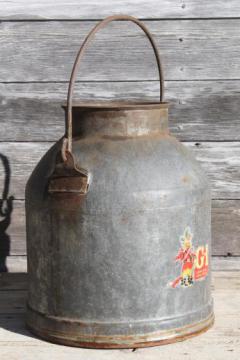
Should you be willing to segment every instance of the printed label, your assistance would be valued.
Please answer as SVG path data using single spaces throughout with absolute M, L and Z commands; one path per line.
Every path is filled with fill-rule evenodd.
M 175 256 L 175 261 L 181 264 L 181 271 L 179 276 L 173 281 L 169 284 L 172 288 L 176 288 L 179 284 L 184 287 L 189 287 L 193 285 L 195 281 L 202 280 L 207 276 L 208 270 L 208 245 L 198 246 L 195 251 L 192 243 L 193 235 L 191 232 L 190 227 L 185 228 L 183 235 L 179 237 L 181 246 L 176 257 Z

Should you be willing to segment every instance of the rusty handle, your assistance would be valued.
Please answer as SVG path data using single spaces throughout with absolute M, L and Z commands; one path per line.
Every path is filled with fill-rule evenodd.
M 136 18 L 131 16 L 125 15 L 113 15 L 115 16 L 110 16 L 99 22 L 90 32 L 85 39 L 76 57 L 73 67 L 71 75 L 68 89 L 67 104 L 67 138 L 65 142 L 64 147 L 67 151 L 72 152 L 72 101 L 73 91 L 77 73 L 83 54 L 89 43 L 93 38 L 97 31 L 105 27 L 109 23 L 116 20 L 127 20 L 132 22 L 136 24 L 143 30 L 150 42 L 154 51 L 157 63 L 159 75 L 160 85 L 160 102 L 164 101 L 163 100 L 164 92 L 164 82 L 162 66 L 156 44 L 152 36 L 144 24 Z

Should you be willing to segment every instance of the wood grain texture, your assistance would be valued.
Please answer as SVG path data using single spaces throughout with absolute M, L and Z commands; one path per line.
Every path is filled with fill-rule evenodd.
M 120 358 L 124 360 L 142 359 L 143 360 L 174 359 L 183 360 L 212 360 L 214 355 L 214 359 L 219 360 L 239 360 L 240 352 L 240 326 L 239 307 L 240 297 L 239 286 L 240 272 L 221 272 L 213 272 L 213 286 L 214 308 L 216 319 L 213 328 L 206 333 L 184 342 L 175 343 L 168 346 L 162 346 L 144 349 L 139 349 L 133 353 L 131 349 L 127 350 L 107 350 L 107 358 L 110 360 L 116 360 Z M 106 360 L 106 350 L 83 349 L 56 345 L 41 340 L 32 335 L 25 327 L 24 309 L 26 298 L 26 292 L 21 290 L 12 290 L 11 285 L 8 291 L 4 290 L 0 291 L 0 344 L 1 360 L 19 359 L 30 360 L 34 359 L 39 360 L 55 359 L 64 360 L 70 359 L 77 360 L 81 359 L 96 360 Z M 10 279 L 6 281 L 11 281 L 11 274 L 4 274 Z M 26 278 L 25 273 L 22 277 Z
M 12 0 L 14 1 L 1 0 L 1 10 L 0 19 L 34 19 L 38 20 L 53 19 L 97 19 L 105 17 L 109 15 L 122 13 L 132 15 L 141 18 L 148 18 L 152 19 L 161 18 L 187 18 L 191 17 L 196 18 L 240 17 L 240 5 L 238 0 L 231 0 L 227 1 L 217 0 L 204 0 L 200 1 L 192 0 L 183 0 L 179 1 L 163 0 L 156 2 L 156 0 L 116 0 L 112 1 L 108 0 L 101 0 L 101 3 L 97 0 L 72 0 L 70 3 L 65 0 L 58 0 L 57 6 L 55 0 L 41 0 L 41 2 L 34 0 Z
M 37 0 L 2 0 L 0 7 L 0 46 L 1 50 L 0 71 L 0 154 L 7 156 L 10 162 L 10 195 L 15 195 L 14 208 L 8 232 L 11 239 L 11 255 L 8 259 L 9 268 L 26 269 L 25 257 L 18 256 L 26 254 L 25 234 L 24 189 L 27 178 L 42 155 L 64 133 L 64 118 L 60 103 L 66 99 L 67 83 L 76 54 L 84 38 L 97 20 L 112 14 L 123 13 L 142 18 L 156 39 L 163 62 L 166 81 L 166 100 L 171 101 L 170 116 L 170 130 L 194 152 L 210 177 L 213 188 L 213 254 L 218 255 L 240 255 L 239 231 L 240 197 L 240 141 L 240 101 L 240 4 L 239 0 L 201 0 L 181 0 L 177 1 L 165 0 L 113 0 L 65 1 Z M 84 57 L 78 78 L 81 82 L 76 85 L 75 97 L 85 99 L 126 99 L 157 100 L 158 88 L 156 65 L 151 49 L 142 32 L 134 24 L 118 21 L 99 33 Z M 0 171 L 0 189 L 2 189 L 5 175 Z
M 6 291 L 2 290 L 0 294 L 0 305 L 1 313 L 6 313 L 4 314 L 13 313 L 24 313 L 25 311 L 26 290 L 10 291 Z
M 27 283 L 28 279 L 27 278 L 27 274 L 18 272 L 19 273 L 6 273 L 0 273 L 0 291 L 5 290 L 3 291 L 16 290 L 27 290 Z
M 197 143 L 184 143 L 193 153 L 198 161 L 200 162 L 209 178 L 212 185 L 212 195 L 214 199 L 240 199 L 240 167 L 237 165 L 240 153 L 240 146 L 239 142 L 218 142 L 216 143 L 201 142 Z
M 240 87 L 240 81 L 166 81 L 166 100 L 170 102 L 169 126 L 174 135 L 184 141 L 233 141 L 240 140 L 240 103 L 239 99 Z M 68 83 L 14 83 L 12 84 L 0 84 L 0 117 L 2 126 L 0 128 L 0 141 L 56 141 L 64 132 L 64 114 L 60 105 L 66 98 Z M 155 81 L 148 81 L 144 82 L 85 82 L 76 84 L 75 98 L 97 100 L 137 99 L 143 101 L 158 101 L 159 82 Z
M 25 212 L 25 202 L 16 200 L 13 203 L 13 210 L 11 216 L 11 221 L 9 226 L 6 231 L 6 232 L 9 236 L 10 242 L 10 255 L 25 255 L 26 253 L 26 245 Z M 3 240 L 0 234 L 0 250 Z M 6 266 L 12 266 L 12 264 L 11 263 Z
M 27 271 L 27 256 L 25 255 L 20 255 L 14 256 L 16 255 L 10 255 L 12 256 L 8 256 L 7 259 L 6 263 L 9 273 L 26 273 Z M 235 267 L 231 264 L 230 263 L 231 269 L 235 269 Z M 222 270 L 222 266 L 220 264 L 221 268 Z M 239 263 L 240 265 L 240 262 Z
M 220 271 L 220 272 L 225 271 L 225 272 L 238 271 L 240 270 L 240 257 L 228 256 L 230 257 L 225 257 L 219 256 L 221 257 L 213 256 L 212 259 L 212 268 L 215 272 Z
M 240 256 L 239 231 L 240 233 L 240 200 L 213 200 L 212 205 L 212 252 L 214 256 Z M 10 255 L 26 255 L 26 243 L 25 220 L 25 214 L 24 201 L 19 200 L 14 202 L 11 224 L 6 231 L 10 238 Z M 1 244 L 1 237 L 0 239 L 0 246 Z
M 193 153 L 205 169 L 211 181 L 213 190 L 212 193 L 214 199 L 240 199 L 240 146 L 239 142 L 200 142 L 196 143 L 190 142 L 184 143 Z M 15 143 L 2 142 L 0 145 L 0 153 L 8 157 L 11 170 L 11 174 L 9 195 L 13 195 L 17 199 L 24 199 L 24 193 L 25 185 L 30 174 L 40 159 L 50 147 L 53 143 L 27 143 L 13 142 Z M 0 174 L 0 189 L 3 189 L 3 183 L 5 180 L 5 175 L 3 171 Z
M 232 256 L 240 255 L 240 244 L 239 240 L 240 226 L 240 200 L 213 200 L 212 205 L 212 239 L 213 255 L 219 255 Z
M 236 19 L 229 20 L 185 20 L 149 21 L 145 22 L 155 38 L 163 60 L 166 79 L 173 80 L 233 79 L 240 79 L 240 61 L 239 57 L 240 47 L 240 20 Z M 51 81 L 67 81 L 77 52 L 89 30 L 94 26 L 95 22 L 87 21 L 80 22 L 76 21 L 53 21 L 49 22 L 0 22 L 0 37 L 1 55 L 0 82 Z M 110 24 L 110 26 L 98 33 L 94 42 L 87 51 L 80 72 L 79 79 L 86 81 L 109 80 L 151 80 L 157 78 L 156 65 L 152 50 L 142 32 L 133 24 L 126 22 Z

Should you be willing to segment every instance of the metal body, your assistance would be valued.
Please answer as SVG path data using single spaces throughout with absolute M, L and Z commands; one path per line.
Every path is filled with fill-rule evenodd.
M 184 339 L 207 329 L 213 322 L 212 300 L 210 291 L 211 221 L 211 202 L 209 185 L 204 173 L 185 147 L 168 133 L 168 104 L 161 102 L 152 104 L 110 103 L 98 104 L 86 103 L 71 105 L 72 126 L 71 131 L 71 147 L 61 140 L 49 150 L 39 163 L 29 179 L 26 190 L 27 241 L 29 282 L 27 325 L 37 334 L 52 341 L 70 345 L 101 348 L 121 348 L 150 346 Z M 69 106 L 66 110 L 67 124 L 69 119 Z

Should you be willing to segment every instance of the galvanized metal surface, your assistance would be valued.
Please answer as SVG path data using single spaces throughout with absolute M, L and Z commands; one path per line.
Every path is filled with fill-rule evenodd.
M 208 330 L 214 324 L 214 317 L 212 313 L 207 319 L 178 328 L 173 328 L 169 330 L 155 332 L 142 335 L 106 335 L 85 335 L 84 332 L 89 325 L 63 318 L 55 318 L 50 316 L 46 318 L 45 316 L 34 311 L 30 308 L 28 308 L 28 312 L 27 327 L 34 333 L 42 338 L 52 342 L 72 346 L 88 348 L 99 348 L 103 349 L 118 348 L 138 348 L 169 344 L 187 339 L 200 334 Z M 100 334 L 100 332 L 105 334 L 107 329 L 98 324 L 94 324 Z M 114 323 L 107 325 L 112 328 L 120 325 Z M 68 336 L 69 332 L 71 332 L 71 337 Z
M 86 194 L 73 189 L 61 187 L 61 191 L 53 191 L 49 181 L 56 172 L 56 163 L 61 162 L 62 140 L 52 147 L 39 163 L 28 182 L 26 191 L 28 270 L 29 270 L 28 325 L 34 332 L 51 340 L 71 345 L 94 347 L 139 347 L 181 340 L 206 329 L 213 323 L 210 281 L 211 235 L 210 223 L 211 202 L 209 185 L 204 173 L 185 147 L 169 134 L 167 123 L 167 103 L 141 104 L 118 103 L 114 104 L 86 104 L 76 105 L 73 110 L 73 143 L 72 152 L 77 170 L 87 169 L 89 184 Z M 183 279 L 183 271 L 178 261 L 182 255 L 182 236 L 186 236 L 188 243 L 182 264 L 199 260 L 201 267 L 205 261 L 205 267 L 193 281 L 191 267 L 190 275 Z M 65 162 L 65 171 L 69 173 L 69 168 Z M 64 153 L 71 153 L 71 146 Z M 69 121 L 69 107 L 66 111 Z

